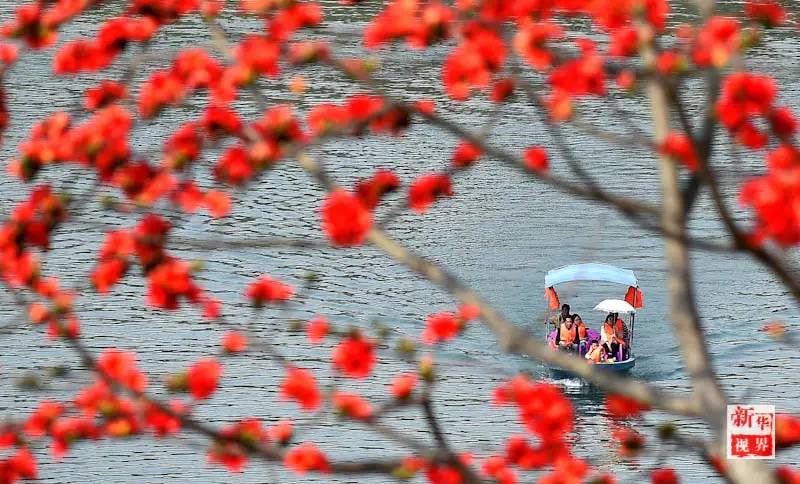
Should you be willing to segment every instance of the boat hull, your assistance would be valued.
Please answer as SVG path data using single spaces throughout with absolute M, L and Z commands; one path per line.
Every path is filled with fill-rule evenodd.
M 627 360 L 611 363 L 603 363 L 594 365 L 596 368 L 617 373 L 626 373 L 635 367 L 636 359 L 637 358 L 633 357 Z M 574 378 L 578 376 L 569 371 L 554 367 L 550 367 L 551 372 L 555 378 Z

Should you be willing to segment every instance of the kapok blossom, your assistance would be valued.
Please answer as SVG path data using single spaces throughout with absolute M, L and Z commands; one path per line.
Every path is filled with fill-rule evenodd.
M 301 408 L 306 411 L 316 410 L 319 406 L 322 398 L 315 379 L 310 370 L 289 366 L 286 370 L 286 375 L 281 385 L 280 400 L 293 400 L 297 401 Z
M 330 466 L 325 455 L 315 444 L 306 442 L 299 445 L 288 450 L 284 457 L 284 465 L 299 475 L 303 475 L 310 471 L 314 471 L 326 473 L 330 473 Z
M 362 397 L 356 394 L 343 392 L 335 392 L 332 396 L 332 404 L 340 414 L 344 415 L 356 420 L 367 420 L 372 417 L 373 412 L 370 404 Z
M 348 337 L 341 341 L 334 349 L 332 353 L 332 360 L 334 368 L 340 371 L 346 376 L 354 378 L 365 378 L 370 374 L 376 360 L 374 349 L 374 343 L 363 336 L 358 335 Z
M 247 348 L 247 338 L 242 334 L 236 331 L 227 331 L 223 337 L 222 342 L 223 350 L 227 353 L 239 353 L 245 351 Z
M 219 379 L 222 373 L 222 366 L 214 359 L 203 359 L 193 364 L 189 369 L 187 375 L 187 386 L 192 395 L 198 400 L 205 399 L 212 395 L 216 390 Z
M 327 319 L 323 316 L 317 316 L 307 322 L 306 329 L 307 339 L 313 344 L 318 344 L 323 341 L 329 330 L 329 324 Z
M 434 344 L 440 341 L 447 341 L 452 339 L 463 329 L 463 321 L 451 312 L 441 312 L 430 315 L 426 320 L 426 327 L 422 335 L 422 341 L 427 344 Z
M 272 304 L 286 302 L 294 295 L 294 291 L 292 287 L 268 276 L 262 275 L 254 282 L 249 285 L 246 291 L 246 297 L 251 300 L 254 307 L 260 308 L 267 304 Z
M 451 197 L 453 194 L 452 183 L 450 177 L 446 175 L 434 173 L 428 173 L 420 176 L 413 181 L 408 191 L 408 204 L 411 209 L 420 214 L 425 213 L 437 198 L 444 197 Z
M 418 376 L 414 373 L 404 373 L 394 378 L 391 384 L 391 392 L 394 397 L 400 399 L 404 399 L 409 397 L 415 388 L 418 381 Z
M 322 229 L 333 244 L 339 246 L 349 246 L 360 245 L 364 240 L 367 233 L 372 227 L 372 214 L 356 196 L 344 190 L 337 190 L 328 195 L 321 209 Z
M 611 417 L 621 419 L 639 417 L 642 411 L 646 411 L 650 409 L 650 405 L 638 401 L 627 396 L 615 394 L 610 394 L 606 396 L 606 409 Z

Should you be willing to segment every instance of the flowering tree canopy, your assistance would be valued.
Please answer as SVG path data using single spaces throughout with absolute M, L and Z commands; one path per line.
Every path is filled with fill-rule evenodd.
M 26 185 L 26 197 L 5 210 L 0 237 L 0 274 L 7 293 L 45 337 L 75 353 L 87 371 L 66 400 L 42 399 L 31 414 L 18 414 L 0 426 L 0 483 L 34 479 L 46 447 L 54 460 L 101 439 L 161 439 L 189 433 L 203 438 L 209 464 L 235 471 L 259 472 L 248 462 L 254 458 L 295 473 L 373 475 L 438 483 L 495 482 L 507 484 L 534 478 L 543 483 L 616 482 L 616 478 L 573 449 L 576 412 L 570 399 L 555 385 L 522 374 L 509 377 L 490 394 L 473 395 L 487 405 L 510 409 L 519 426 L 482 453 L 453 446 L 434 406 L 440 365 L 432 349 L 453 344 L 470 326 L 485 325 L 502 351 L 523 355 L 572 372 L 606 391 L 606 411 L 618 452 L 627 459 L 642 453 L 646 436 L 631 425 L 650 411 L 698 419 L 709 429 L 704 439 L 685 435 L 678 426 L 662 425 L 657 440 L 683 444 L 693 458 L 711 464 L 716 474 L 732 482 L 800 482 L 800 470 L 753 461 L 724 460 L 726 395 L 712 366 L 693 291 L 688 250 L 724 251 L 757 261 L 779 281 L 796 304 L 800 303 L 800 274 L 782 254 L 800 245 L 800 149 L 795 143 L 797 120 L 770 74 L 746 67 L 749 48 L 770 43 L 770 27 L 796 28 L 797 15 L 774 0 L 747 0 L 733 11 L 724 2 L 693 0 L 692 14 L 675 20 L 669 0 L 391 0 L 382 4 L 359 32 L 362 56 L 319 33 L 329 9 L 360 16 L 366 5 L 353 0 L 334 7 L 298 0 L 39 0 L 17 6 L 0 26 L 0 132 L 26 133 L 5 175 Z M 460 177 L 490 159 L 567 195 L 603 204 L 664 239 L 670 319 L 692 387 L 684 393 L 670 392 L 643 381 L 602 371 L 573 355 L 555 351 L 503 315 L 463 281 L 390 235 L 385 228 L 403 214 L 420 221 L 445 198 L 460 197 Z M 315 369 L 252 327 L 261 318 L 289 319 L 284 311 L 305 302 L 315 277 L 295 286 L 261 268 L 234 300 L 217 297 L 202 282 L 203 265 L 185 254 L 189 250 L 231 247 L 347 251 L 371 247 L 453 296 L 450 310 L 432 310 L 410 339 L 379 326 L 344 327 L 326 314 L 290 324 L 305 334 L 304 349 L 323 354 L 328 371 Z M 141 348 L 96 348 L 84 338 L 82 300 L 90 293 L 194 320 L 198 331 L 224 328 L 217 355 L 207 355 L 166 376 L 145 373 Z M 284 237 L 277 226 L 266 237 L 237 239 L 214 237 L 193 239 L 174 236 L 188 214 L 203 213 L 213 220 L 230 217 L 244 193 L 266 180 L 270 171 L 301 169 L 317 191 L 296 190 L 314 199 L 316 237 Z M 442 167 L 422 164 L 409 180 L 390 165 L 347 181 L 324 163 L 317 150 L 331 143 L 379 138 L 389 145 L 423 123 L 460 140 Z M 661 194 L 657 201 L 623 197 L 601 186 L 570 149 L 564 125 L 617 146 L 645 149 L 660 176 Z M 205 419 L 199 406 L 223 392 L 227 358 L 265 359 L 282 370 L 283 379 L 260 382 L 276 391 L 273 421 L 242 415 L 223 424 Z M 8 111 L 6 86 L 27 59 L 52 62 L 47 68 L 56 78 L 96 77 L 82 95 L 25 126 Z M 313 415 L 334 414 L 405 448 L 404 455 L 334 457 L 321 443 L 297 439 L 303 424 L 282 418 L 282 406 Z M 492 122 L 476 128 L 457 121 L 451 108 L 478 99 L 487 103 L 492 121 L 510 106 L 523 106 L 541 119 L 553 144 L 520 143 L 513 151 L 492 141 Z M 429 52 L 440 71 L 439 102 L 386 87 L 381 69 L 404 69 L 402 57 L 390 55 L 407 49 Z M 71 226 L 102 239 L 90 273 L 49 270 L 54 240 Z M 716 167 L 721 149 L 763 160 L 763 169 L 735 189 L 750 218 L 744 223 L 732 215 Z M 700 194 L 707 193 L 727 238 L 713 242 L 691 233 L 687 223 L 692 206 Z M 309 107 L 296 102 L 323 71 L 348 87 Z M 417 409 L 431 439 L 423 440 L 387 423 L 387 416 L 400 409 Z M 169 32 L 185 23 L 204 32 L 212 42 L 162 49 Z M 776 446 L 781 449 L 800 443 L 800 419 L 783 413 L 776 420 Z M 617 101 L 626 96 L 640 100 L 650 112 L 651 127 L 635 127 Z M 59 36 L 77 17 L 97 13 L 103 19 L 92 32 L 59 43 Z M 602 103 L 618 115 L 602 126 L 587 122 L 579 113 Z M 163 120 L 162 145 L 141 151 L 142 131 Z M 672 462 L 646 471 L 653 483 L 679 482 Z M 411 365 L 377 383 L 376 366 L 394 357 Z M 99 201 L 117 223 L 87 222 L 86 206 Z M 787 342 L 792 338 L 783 325 L 773 323 L 763 330 Z M 230 18 L 245 18 L 251 29 L 234 31 L 227 25 Z M 364 388 L 380 387 L 381 400 L 366 396 Z M 142 63 L 156 59 L 159 68 L 145 71 Z M 8 324 L 2 331 L 11 339 L 18 327 Z M 252 119 L 243 114 L 243 104 L 259 113 Z M 246 305 L 252 321 L 244 323 L 240 305 Z M 199 112 L 183 108 L 200 102 Z M 142 274 L 143 286 L 130 282 Z

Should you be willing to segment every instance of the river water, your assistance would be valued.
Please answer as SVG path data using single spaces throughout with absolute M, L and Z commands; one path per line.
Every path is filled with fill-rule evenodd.
M 543 278 L 547 270 L 574 262 L 595 261 L 618 265 L 636 272 L 645 296 L 645 307 L 637 319 L 637 364 L 633 376 L 680 393 L 689 388 L 677 345 L 668 327 L 662 240 L 601 205 L 571 198 L 493 160 L 484 160 L 457 178 L 454 197 L 440 202 L 425 216 L 405 213 L 388 226 L 389 234 L 462 277 L 510 319 L 541 334 Z M 393 327 L 393 338 L 420 335 L 426 314 L 454 306 L 450 297 L 370 248 L 351 250 L 273 248 L 199 251 L 173 244 L 170 249 L 183 257 L 208 261 L 200 281 L 225 303 L 225 315 L 250 326 L 255 334 L 275 341 L 295 362 L 329 376 L 328 349 L 309 348 L 300 334 L 286 333 L 287 319 L 326 314 L 338 327 L 369 326 L 376 320 Z M 703 323 L 721 380 L 733 401 L 774 404 L 779 411 L 800 413 L 798 350 L 777 345 L 756 328 L 775 319 L 796 323 L 797 309 L 775 278 L 759 266 L 738 255 L 695 252 L 693 270 Z M 523 431 L 512 409 L 488 405 L 494 386 L 522 369 L 547 379 L 547 373 L 536 362 L 499 353 L 488 330 L 473 324 L 458 340 L 438 350 L 436 358 L 443 363 L 434 396 L 444 430 L 455 447 L 481 455 L 500 451 L 504 437 Z M 86 293 L 77 302 L 87 343 L 96 350 L 112 346 L 136 350 L 155 387 L 160 376 L 180 369 L 196 359 L 217 353 L 222 329 L 203 322 L 192 308 L 166 314 L 143 306 L 143 279 L 130 274 L 113 294 L 102 298 Z M 188 436 L 155 441 L 144 439 L 79 444 L 58 464 L 40 448 L 42 482 L 297 482 L 301 479 L 277 467 L 254 463 L 238 476 L 204 462 L 205 441 Z M 196 410 L 200 417 L 219 423 L 245 417 L 297 419 L 297 441 L 314 440 L 336 460 L 405 455 L 407 451 L 363 428 L 327 415 L 303 415 L 276 397 L 283 371 L 265 355 L 226 359 L 221 392 Z M 321 191 L 290 161 L 237 194 L 232 216 L 214 221 L 203 215 L 171 215 L 181 237 L 320 236 L 317 215 Z M 516 103 L 496 113 L 481 99 L 453 105 L 442 95 L 436 58 L 442 47 L 424 53 L 396 47 L 385 51 L 387 63 L 379 72 L 393 94 L 434 99 L 448 116 L 477 130 L 494 118 L 491 142 L 512 152 L 535 143 L 550 147 L 554 172 L 570 173 L 533 109 Z M 86 379 L 75 356 L 60 343 L 45 340 L 39 329 L 23 325 L 0 341 L 0 415 L 21 415 L 42 398 L 65 398 Z M 379 167 L 393 167 L 406 183 L 420 172 L 445 167 L 456 139 L 430 126 L 414 126 L 404 137 L 336 141 L 313 152 L 345 186 Z M 573 380 L 559 380 L 578 410 L 575 452 L 626 483 L 647 479 L 647 470 L 667 458 L 687 483 L 714 477 L 712 470 L 687 452 L 649 440 L 648 452 L 634 462 L 621 459 L 610 445 L 601 395 Z M 49 53 L 28 54 L 5 79 L 13 125 L 2 147 L 3 160 L 11 159 L 33 120 L 56 110 L 73 108 L 82 91 L 101 77 L 54 78 L 49 73 Z M 659 189 L 656 161 L 644 151 L 609 145 L 568 126 L 564 132 L 574 153 L 606 189 L 622 195 L 657 201 Z M 136 216 L 108 213 L 93 202 L 81 210 L 79 223 L 58 231 L 45 270 L 62 275 L 65 285 L 79 285 L 93 265 L 102 235 L 96 224 L 131 225 Z M 265 272 L 299 286 L 306 270 L 319 275 L 319 282 L 306 294 L 304 303 L 252 317 L 241 295 L 249 280 Z M 747 63 L 779 79 L 782 99 L 797 109 L 800 90 L 796 35 L 780 30 L 772 36 L 771 50 L 759 46 Z M 297 101 L 301 109 L 357 91 L 337 74 L 320 67 L 304 70 L 310 89 L 300 100 L 289 94 L 283 81 L 264 81 L 263 92 L 272 103 Z M 359 31 L 378 7 L 370 3 L 350 9 L 325 1 L 326 23 L 320 33 L 353 55 L 361 55 Z M 198 116 L 204 103 L 198 97 L 135 130 L 135 149 L 144 155 L 156 153 L 173 126 Z M 208 44 L 208 35 L 197 21 L 188 19 L 164 30 L 141 69 L 145 73 L 165 64 L 179 46 Z M 412 369 L 386 347 L 374 375 L 363 382 L 340 384 L 380 401 L 386 398 L 386 383 L 393 374 Z M 760 156 L 746 155 L 735 161 L 724 148 L 714 161 L 720 169 L 726 194 L 734 205 L 739 181 L 762 170 Z M 592 326 L 603 316 L 590 310 L 602 297 L 621 297 L 624 287 L 583 285 L 572 286 L 561 294 Z M 713 240 L 721 238 L 708 198 L 701 197 L 692 213 L 693 235 Z M 101 18 L 122 10 L 113 1 L 73 22 L 65 31 L 63 40 L 93 32 Z M 623 129 L 607 105 L 586 103 L 580 111 L 582 118 L 608 130 Z M 386 421 L 422 439 L 428 439 L 419 413 L 400 410 Z M 614 95 L 632 123 L 647 130 L 647 105 L 640 99 Z M 59 168 L 41 178 L 79 193 L 89 187 L 73 171 Z M 25 194 L 23 185 L 7 179 L 2 194 L 3 213 Z M 39 375 L 46 387 L 39 391 L 19 389 L 14 381 L 31 373 Z M 255 22 L 226 16 L 222 22 L 232 32 L 257 27 Z M 11 325 L 20 314 L 4 293 L 0 316 Z M 636 427 L 650 437 L 664 416 L 653 413 Z M 74 369 L 66 378 L 49 378 L 41 368 L 61 364 Z M 305 476 L 304 482 L 357 482 L 350 478 Z M 703 427 L 692 421 L 680 422 L 685 431 L 703 436 Z M 0 15 L 6 20 L 17 3 L 1 0 Z M 780 455 L 780 463 L 800 462 L 800 450 Z M 246 98 L 238 106 L 252 120 L 256 112 Z M 674 13 L 671 22 L 690 20 L 685 12 Z M 389 479 L 372 476 L 362 482 L 383 482 Z M 119 67 L 106 76 L 119 76 Z

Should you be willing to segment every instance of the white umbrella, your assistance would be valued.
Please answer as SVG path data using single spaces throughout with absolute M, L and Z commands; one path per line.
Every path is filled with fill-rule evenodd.
M 625 301 L 616 299 L 605 299 L 593 308 L 596 310 L 601 311 L 609 313 L 635 313 L 635 308 Z

